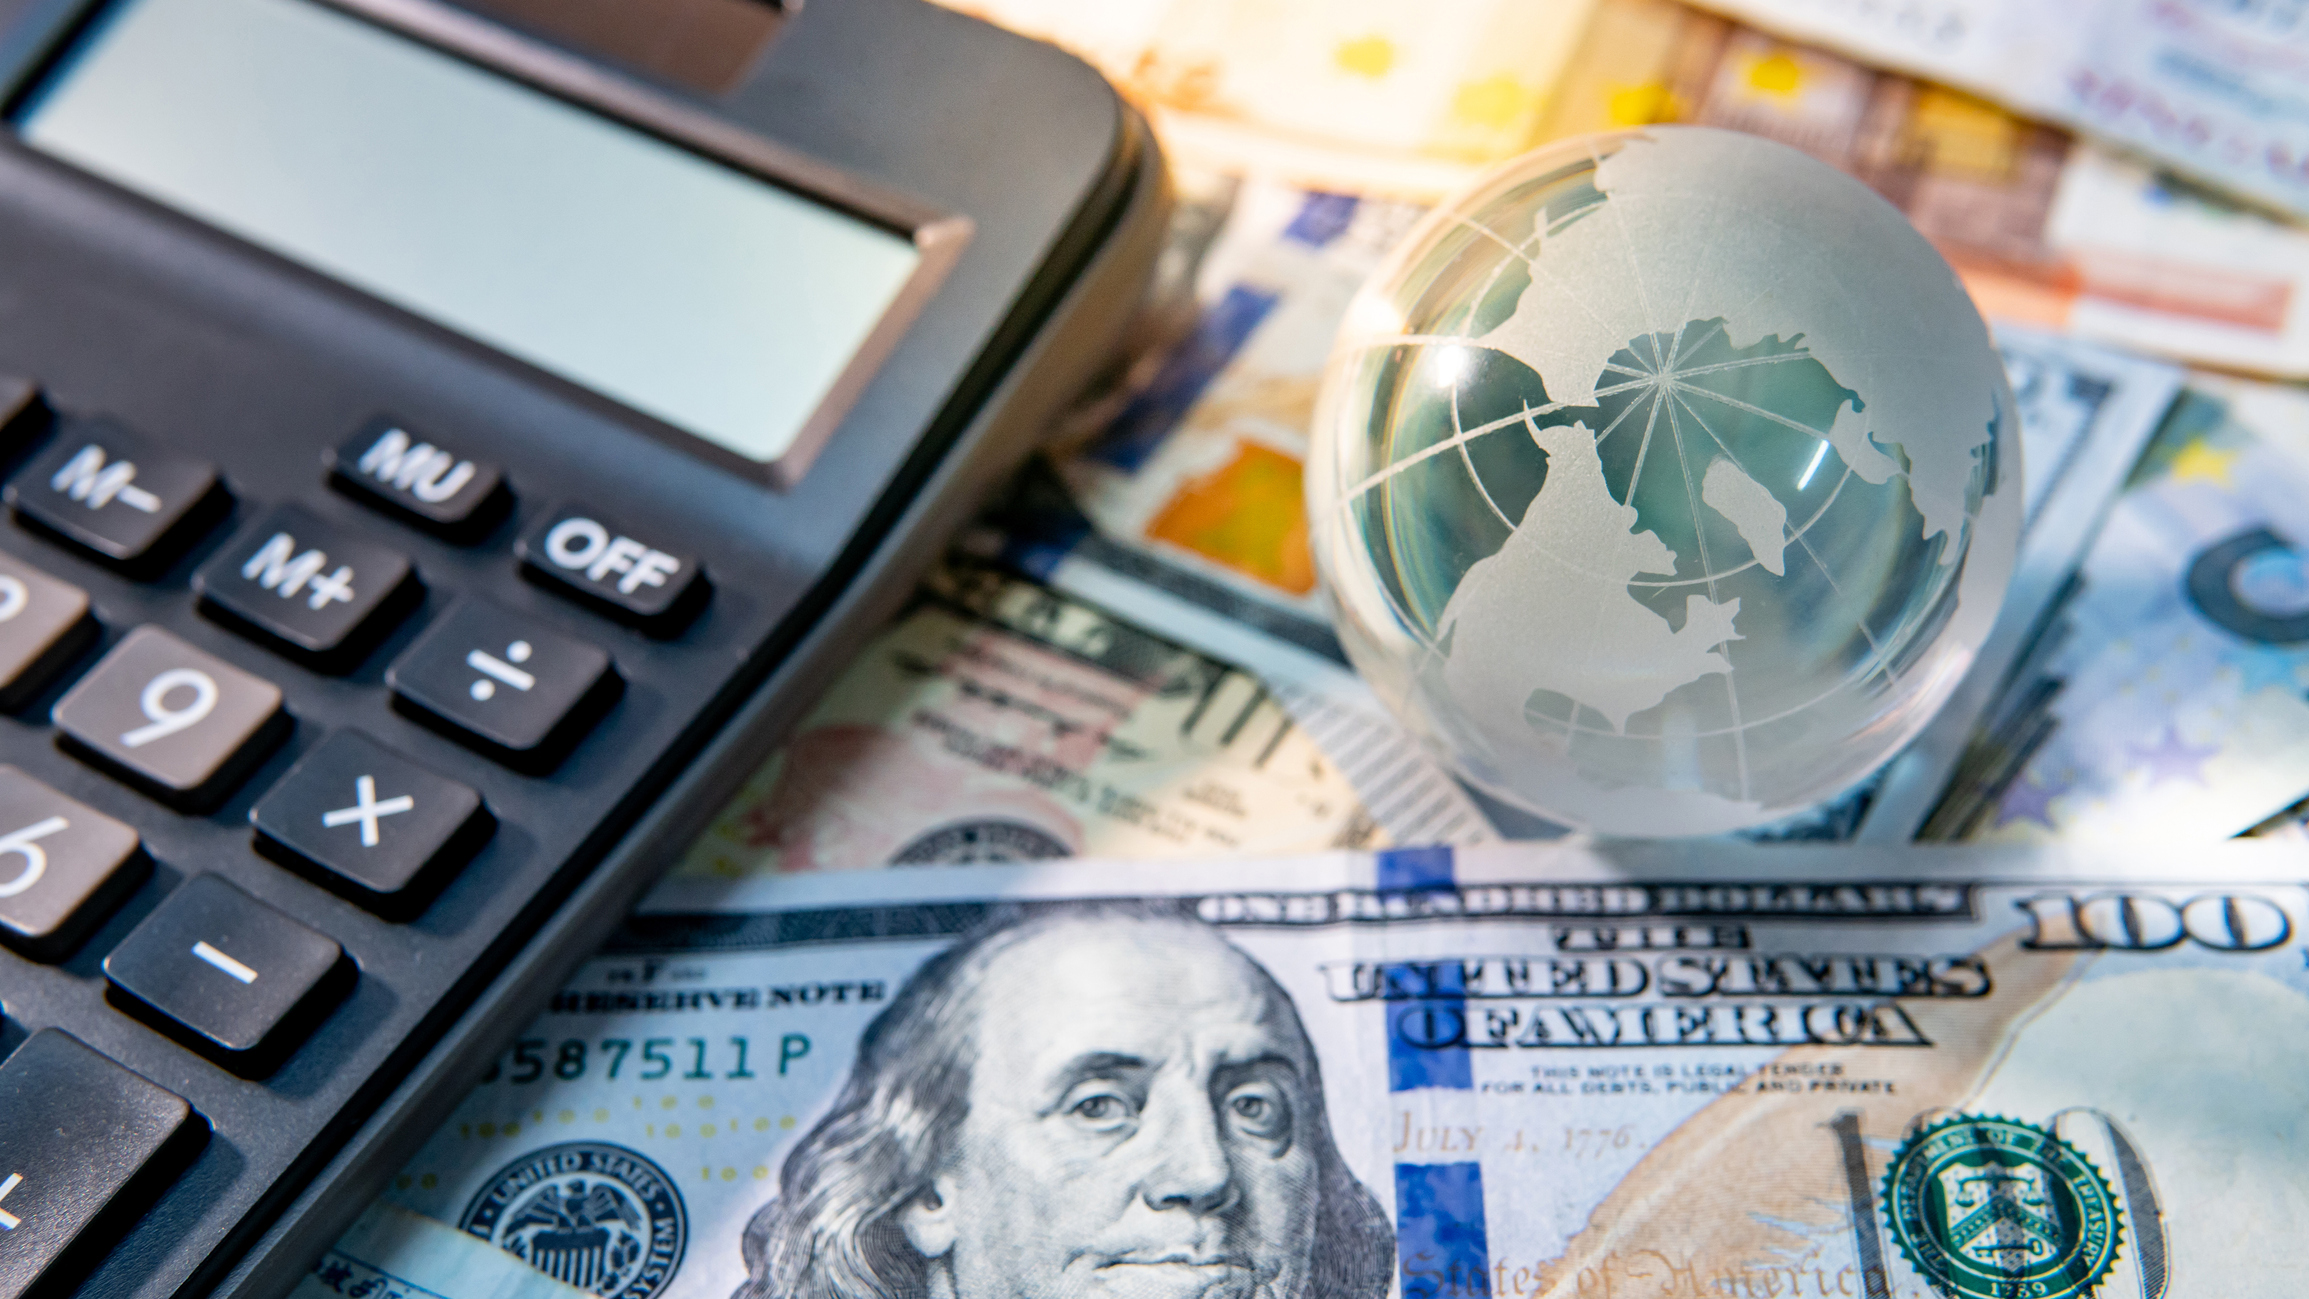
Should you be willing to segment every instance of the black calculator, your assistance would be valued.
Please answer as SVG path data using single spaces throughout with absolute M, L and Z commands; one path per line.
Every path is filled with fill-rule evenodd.
M 0 877 L 0 1294 L 273 1295 L 286 1291 L 799 714 L 1062 403 L 1099 370 L 1158 254 L 1167 189 L 1142 121 L 1079 61 L 918 0 L 652 0 L 0 0 Z

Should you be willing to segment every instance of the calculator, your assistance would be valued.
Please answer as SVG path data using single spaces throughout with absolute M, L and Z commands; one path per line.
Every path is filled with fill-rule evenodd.
M 1167 186 L 1143 122 L 1079 61 L 919 0 L 671 0 L 643 5 L 511 0 L 4 0 L 0 8 L 0 1079 L 0 1295 L 283 1294 L 792 723 L 1062 404 L 1101 371 L 1160 251 Z

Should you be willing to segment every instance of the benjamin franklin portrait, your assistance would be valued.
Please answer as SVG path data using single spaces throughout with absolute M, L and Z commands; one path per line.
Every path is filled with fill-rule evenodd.
M 1380 1299 L 1393 1271 L 1393 1236 L 1375 1200 L 1341 1162 L 1328 1123 L 1317 1059 L 1290 997 L 1268 972 L 1191 915 L 1134 904 L 1081 904 L 1000 917 L 924 964 L 864 1033 L 852 1071 L 831 1110 L 785 1158 L 777 1196 L 751 1219 L 743 1244 L 750 1277 L 733 1299 Z

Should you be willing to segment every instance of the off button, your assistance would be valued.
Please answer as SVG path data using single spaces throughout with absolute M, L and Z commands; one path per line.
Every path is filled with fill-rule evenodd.
M 694 556 L 664 548 L 648 535 L 636 535 L 591 510 L 573 504 L 547 514 L 517 542 L 517 551 L 525 575 L 623 621 L 633 623 L 656 635 L 670 634 L 688 621 L 704 603 L 711 588 Z

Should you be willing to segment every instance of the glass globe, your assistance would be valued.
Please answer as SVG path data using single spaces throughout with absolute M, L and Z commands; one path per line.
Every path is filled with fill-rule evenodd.
M 1669 126 L 1568 141 L 1511 162 L 1423 220 L 1353 301 L 1324 376 L 1306 479 L 1315 558 L 1349 657 L 1404 722 L 1468 781 L 1502 799 L 1563 823 L 1611 834 L 1683 836 L 1761 824 L 1813 806 L 1862 778 L 1914 737 L 1959 681 L 1989 630 L 2014 565 L 2022 499 L 2018 415 L 1985 326 L 1949 267 L 1895 209 L 1856 180 L 1789 147 L 1733 132 Z

